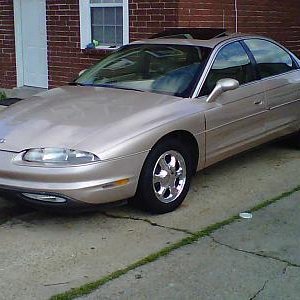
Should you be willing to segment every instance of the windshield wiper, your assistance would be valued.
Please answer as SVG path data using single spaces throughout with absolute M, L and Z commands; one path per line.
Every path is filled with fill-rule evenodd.
M 70 82 L 69 85 L 74 86 L 82 86 L 99 87 L 112 88 L 124 90 L 129 90 L 141 92 L 145 92 L 146 91 L 134 88 L 118 86 L 113 85 L 109 84 L 86 84 L 80 83 L 73 81 L 75 82 Z
M 117 86 L 109 84 L 92 84 L 89 86 L 102 87 L 112 88 L 124 90 L 129 90 L 141 92 L 146 92 L 143 90 L 127 87 Z
M 145 92 L 146 91 L 134 88 L 125 87 L 115 86 L 110 86 L 113 88 L 124 90 L 129 90 L 141 92 Z

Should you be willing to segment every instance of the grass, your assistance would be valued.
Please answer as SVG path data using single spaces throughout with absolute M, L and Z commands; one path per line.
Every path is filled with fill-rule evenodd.
M 6 94 L 4 91 L 0 91 L 0 101 L 3 100 L 7 99 L 7 95 Z
M 193 243 L 204 237 L 208 236 L 217 230 L 234 222 L 240 218 L 236 215 L 225 220 L 214 224 L 209 226 L 202 230 L 191 234 L 191 236 L 184 238 L 177 242 L 158 251 L 122 269 L 116 271 L 95 281 L 70 290 L 60 294 L 52 296 L 49 300 L 69 300 L 77 298 L 89 294 L 98 288 L 111 281 L 118 278 L 132 270 L 133 270 L 139 267 L 155 261 L 162 257 L 166 256 L 175 250 L 185 246 Z M 300 191 L 300 185 L 295 188 L 289 191 L 283 193 L 273 198 L 266 200 L 252 208 L 249 212 L 254 212 L 273 204 L 280 200 L 289 196 L 296 192 Z

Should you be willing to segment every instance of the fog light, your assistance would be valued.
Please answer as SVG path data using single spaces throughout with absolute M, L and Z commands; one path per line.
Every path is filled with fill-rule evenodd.
M 23 193 L 22 195 L 28 198 L 30 198 L 36 200 L 45 202 L 58 203 L 65 203 L 66 201 L 66 199 L 60 197 L 49 195 L 37 194 Z

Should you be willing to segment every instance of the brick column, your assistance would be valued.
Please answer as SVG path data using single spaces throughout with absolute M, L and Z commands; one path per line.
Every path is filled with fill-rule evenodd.
M 0 87 L 5 88 L 11 88 L 16 86 L 16 59 L 15 50 L 14 27 L 14 23 L 13 0 L 0 0 Z

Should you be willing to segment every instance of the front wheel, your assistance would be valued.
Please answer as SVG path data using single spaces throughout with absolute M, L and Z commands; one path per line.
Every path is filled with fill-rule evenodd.
M 295 133 L 290 136 L 289 136 L 287 140 L 288 144 L 297 149 L 300 149 L 300 129 L 299 131 Z
M 296 137 L 296 143 L 295 143 L 297 148 L 299 148 L 300 150 L 300 131 L 298 131 L 298 134 L 297 132 L 295 139 Z
M 188 193 L 193 169 L 191 152 L 188 147 L 183 145 L 175 139 L 169 139 L 160 143 L 152 149 L 147 158 L 143 167 L 140 178 L 137 193 L 137 200 L 142 207 L 146 210 L 155 213 L 166 213 L 175 210 L 183 201 Z

